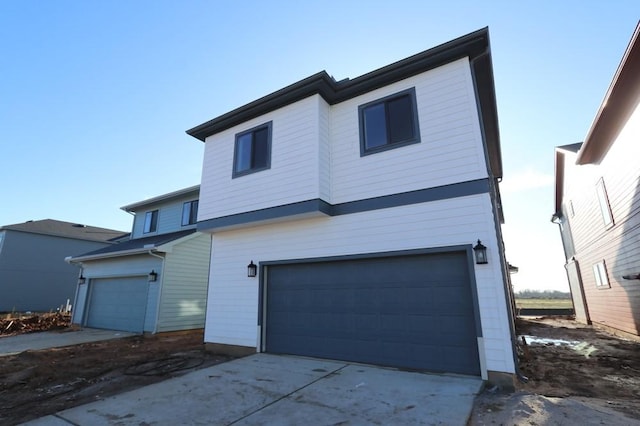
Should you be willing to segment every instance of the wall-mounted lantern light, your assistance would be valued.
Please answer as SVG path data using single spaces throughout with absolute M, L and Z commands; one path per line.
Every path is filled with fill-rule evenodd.
M 247 276 L 252 278 L 257 276 L 257 265 L 254 264 L 252 260 L 249 265 L 247 267 Z
M 158 274 L 153 270 L 148 274 L 148 281 L 151 282 L 156 282 Z
M 78 279 L 78 284 L 85 284 L 86 280 L 86 279 L 83 275 L 82 273 L 81 273 Z
M 487 258 L 487 252 L 486 254 L 487 247 L 482 244 L 480 240 L 478 240 L 476 246 L 473 247 L 474 252 L 475 256 L 476 264 L 486 264 L 488 263 Z

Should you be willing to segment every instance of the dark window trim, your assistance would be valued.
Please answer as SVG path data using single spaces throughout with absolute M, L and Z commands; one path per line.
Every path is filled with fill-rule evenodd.
M 233 168 L 232 179 L 261 171 L 270 169 L 271 163 L 272 128 L 272 120 L 236 134 L 235 137 L 233 161 Z M 236 165 L 238 149 L 238 143 L 240 137 L 250 133 L 253 133 L 266 127 L 268 131 L 267 142 L 267 153 L 266 166 L 259 168 L 252 168 L 242 171 L 236 171 Z
M 415 86 L 408 89 L 383 97 L 359 106 L 358 109 L 359 129 L 360 149 L 360 157 L 397 148 L 409 145 L 416 144 L 421 142 L 417 105 Z M 411 105 L 412 109 L 414 137 L 405 141 L 396 143 L 389 143 L 376 147 L 367 149 L 365 143 L 364 110 L 369 107 L 394 100 L 405 95 L 409 95 Z
M 197 223 L 197 212 L 199 205 L 199 200 L 192 200 L 183 203 L 183 208 L 182 212 L 181 225 L 184 226 L 188 226 L 193 225 Z M 190 207 L 188 222 L 186 224 L 184 220 L 185 216 L 185 209 L 188 204 Z M 195 209 L 193 208 L 195 204 Z
M 147 211 L 145 214 L 145 218 L 143 226 L 143 233 L 146 234 L 153 233 L 157 232 L 158 220 L 159 212 L 156 208 L 156 210 Z M 151 214 L 151 217 L 149 225 L 149 230 L 147 230 L 147 219 Z M 155 215 L 155 219 L 154 221 L 154 217 Z

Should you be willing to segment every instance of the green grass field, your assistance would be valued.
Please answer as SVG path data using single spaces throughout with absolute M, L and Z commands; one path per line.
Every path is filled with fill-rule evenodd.
M 526 309 L 569 309 L 573 308 L 572 301 L 569 299 L 516 299 L 516 307 Z

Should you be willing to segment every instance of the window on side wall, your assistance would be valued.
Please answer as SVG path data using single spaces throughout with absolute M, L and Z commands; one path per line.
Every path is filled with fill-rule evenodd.
M 193 201 L 183 203 L 182 220 L 182 226 L 190 225 L 195 224 L 197 221 L 198 199 Z
M 269 122 L 243 132 L 236 134 L 235 139 L 233 177 L 234 178 L 264 170 L 269 169 L 271 161 L 271 152 L 272 122 Z
M 608 278 L 604 260 L 603 260 L 593 265 L 593 269 L 597 288 L 610 288 L 610 284 Z
M 146 212 L 145 217 L 144 228 L 143 232 L 145 233 L 149 233 L 156 232 L 157 228 L 158 214 L 158 210 L 156 210 L 152 211 Z
M 367 155 L 403 146 L 420 142 L 419 125 L 418 120 L 415 87 L 360 106 L 359 107 L 359 124 L 361 156 Z
M 604 224 L 607 229 L 614 225 L 612 214 L 605 186 L 603 179 L 601 178 L 598 182 L 596 186 L 596 190 L 599 204 Z

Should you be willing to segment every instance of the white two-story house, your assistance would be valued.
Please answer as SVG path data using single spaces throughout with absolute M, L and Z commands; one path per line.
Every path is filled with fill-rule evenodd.
M 130 240 L 77 256 L 67 258 L 68 262 L 80 266 L 80 270 L 72 319 L 73 323 L 88 327 L 138 332 L 160 332 L 203 328 L 204 324 L 211 241 L 210 234 L 197 232 L 196 223 L 199 200 L 199 185 L 124 206 L 123 210 L 133 215 L 133 224 Z
M 323 71 L 187 131 L 205 144 L 197 229 L 213 236 L 212 243 L 205 340 L 210 348 L 218 351 L 265 352 L 337 359 L 405 368 L 476 375 L 491 380 L 512 379 L 515 367 L 507 272 L 501 236 L 502 219 L 498 183 L 502 175 L 501 156 L 488 29 L 483 29 L 354 79 L 337 82 Z M 486 247 L 486 259 L 474 259 L 474 248 Z

